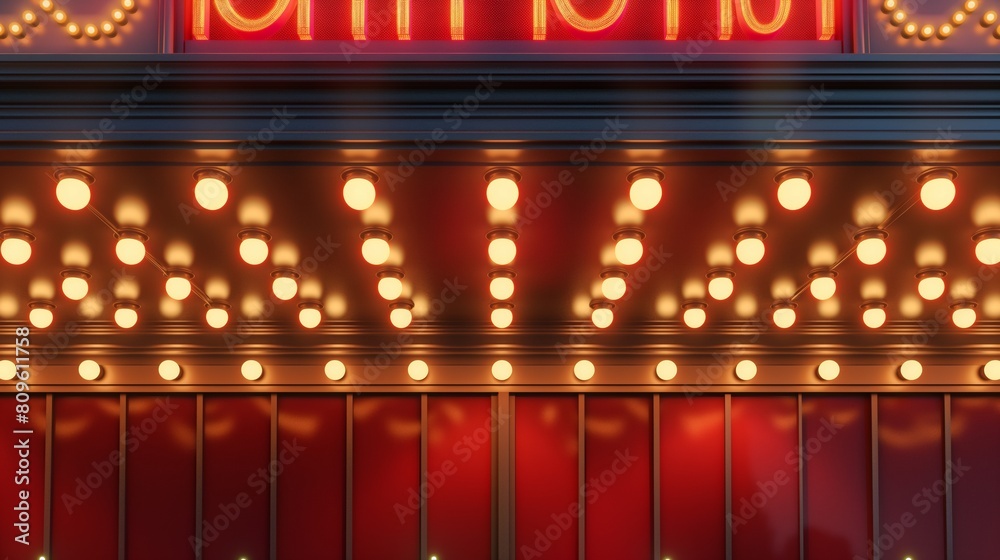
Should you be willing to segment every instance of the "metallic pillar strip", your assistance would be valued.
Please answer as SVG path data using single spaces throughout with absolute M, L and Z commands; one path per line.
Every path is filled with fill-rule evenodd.
M 126 471 L 127 467 L 126 448 L 127 414 L 127 397 L 124 393 L 120 395 L 119 409 L 120 407 L 119 420 L 119 455 L 118 506 L 118 560 L 125 560 L 126 552 L 126 536 L 125 532 L 126 520 Z
M 345 475 L 345 560 L 352 560 L 353 552 L 353 467 L 354 463 L 353 456 L 353 421 L 354 395 L 348 394 L 346 398 L 346 422 L 345 453 L 346 462 Z
M 854 4 L 854 26 L 853 30 L 854 36 L 854 53 L 866 53 L 870 52 L 870 37 L 868 29 L 870 14 L 869 3 L 865 0 L 856 0 Z
M 418 489 L 428 478 L 428 396 L 426 393 L 421 395 L 420 400 L 420 472 L 418 482 Z M 420 503 L 420 554 L 419 558 L 422 560 L 428 558 L 428 499 L 422 499 Z
M 660 432 L 661 400 L 659 394 L 654 394 L 652 404 L 652 494 L 652 503 L 653 507 L 652 524 L 653 543 L 652 560 L 658 560 L 661 550 L 660 518 L 662 505 L 661 501 L 660 478 Z
M 733 556 L 732 551 L 733 546 L 731 521 L 732 519 L 732 475 L 731 428 L 731 394 L 727 393 L 724 398 L 724 422 L 725 488 L 725 512 L 726 534 L 726 560 L 732 560 Z
M 578 556 L 579 560 L 585 560 L 586 510 L 585 487 L 585 397 L 582 393 L 578 395 L 578 496 L 580 511 L 578 530 Z
M 946 533 L 946 560 L 954 560 L 953 507 L 953 489 L 951 473 L 952 463 L 951 407 L 952 403 L 950 394 L 944 394 L 943 432 L 944 440 L 945 481 Z
M 270 425 L 270 461 L 268 466 L 268 470 L 270 479 L 269 490 L 269 528 L 270 560 L 277 560 L 277 478 L 273 476 L 273 472 L 277 472 L 278 436 L 278 402 L 276 393 L 272 393 L 270 401 L 271 410 Z
M 798 447 L 797 445 L 798 465 L 798 502 L 799 514 L 798 518 L 799 544 L 799 556 L 800 560 L 806 560 L 805 553 L 805 514 L 804 507 L 805 503 L 804 494 L 804 470 L 805 464 L 803 454 L 804 439 L 803 438 L 803 398 L 801 392 L 797 397 Z
M 878 398 L 877 394 L 871 394 L 871 458 L 872 470 L 871 474 L 872 502 L 872 541 L 873 545 L 877 550 L 879 535 L 879 505 L 878 440 Z
M 196 455 L 195 522 L 195 540 L 202 538 L 203 507 L 203 488 L 204 466 L 204 395 L 199 393 L 196 397 Z M 196 560 L 202 560 L 203 556 L 202 548 L 198 547 L 196 553 Z
M 43 526 L 44 539 L 43 544 L 43 550 L 46 558 L 51 558 L 51 549 L 52 537 L 51 533 L 52 521 L 52 487 L 53 441 L 54 437 L 53 428 L 54 424 L 53 395 L 50 393 L 45 396 L 46 401 L 45 436 L 45 464 Z

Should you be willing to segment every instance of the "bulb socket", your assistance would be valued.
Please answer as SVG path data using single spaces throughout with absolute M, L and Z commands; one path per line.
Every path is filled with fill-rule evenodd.
M 232 182 L 232 176 L 227 172 L 221 169 L 215 168 L 200 168 L 195 171 L 193 175 L 195 180 L 198 181 L 208 178 L 215 178 L 227 185 Z
M 733 239 L 736 241 L 741 241 L 745 239 L 750 239 L 754 238 L 762 240 L 766 239 L 767 235 L 763 229 L 755 227 L 746 227 L 740 229 L 734 234 Z
M 794 178 L 800 178 L 809 181 L 814 176 L 810 169 L 804 168 L 796 167 L 794 168 L 789 168 L 781 171 L 775 175 L 774 180 L 777 184 L 780 184 L 786 180 Z
M 501 239 L 518 240 L 518 233 L 513 229 L 504 227 L 494 229 L 488 232 L 486 236 L 488 240 Z
M 520 183 L 522 177 L 520 173 L 514 169 L 505 167 L 500 167 L 498 168 L 493 168 L 487 171 L 484 177 L 487 183 L 489 183 L 496 179 L 503 178 L 507 178 L 516 183 Z
M 388 242 L 392 239 L 392 234 L 387 229 L 379 227 L 374 227 L 363 230 L 360 234 L 361 240 L 374 239 L 382 239 Z
M 655 180 L 658 182 L 662 182 L 665 178 L 665 174 L 659 170 L 654 168 L 648 168 L 644 167 L 629 172 L 626 177 L 627 182 L 630 184 L 634 183 L 636 180 L 644 178 L 650 178 Z
M 632 227 L 626 227 L 618 230 L 613 234 L 613 238 L 616 242 L 622 239 L 630 238 L 639 240 L 643 240 L 645 236 L 644 232 L 640 229 Z
M 345 169 L 341 176 L 343 181 L 345 182 L 355 178 L 368 179 L 372 184 L 376 184 L 379 180 L 379 176 L 374 172 L 367 168 L 355 167 Z

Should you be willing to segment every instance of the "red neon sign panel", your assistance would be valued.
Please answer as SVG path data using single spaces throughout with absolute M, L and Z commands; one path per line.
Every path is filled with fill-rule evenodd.
M 196 41 L 255 40 L 301 41 L 316 40 L 376 40 L 383 41 L 438 40 L 538 41 L 553 40 L 659 41 L 685 40 L 812 41 L 839 40 L 842 26 L 839 0 L 190 0 L 188 38 Z

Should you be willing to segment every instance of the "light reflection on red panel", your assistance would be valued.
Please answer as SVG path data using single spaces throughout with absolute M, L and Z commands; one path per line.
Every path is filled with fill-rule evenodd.
M 805 553 L 810 560 L 840 560 L 858 557 L 865 558 L 871 533 L 870 438 L 870 419 L 871 401 L 869 396 L 818 396 L 803 396 L 803 443 L 800 453 L 804 461 L 805 523 Z
M 652 554 L 652 470 L 651 453 L 652 431 L 651 427 L 652 403 L 650 396 L 596 396 L 585 398 L 585 489 L 586 517 L 585 544 L 587 557 L 597 558 L 646 559 Z
M 943 401 L 940 395 L 893 396 L 878 396 L 880 547 L 886 557 L 945 558 L 945 518 L 944 497 Z
M 209 395 L 204 397 L 204 425 L 203 518 L 210 528 L 204 530 L 202 536 L 206 542 L 203 554 L 204 560 L 232 560 L 236 558 L 266 558 L 269 551 L 270 494 L 268 468 L 270 460 L 270 418 L 271 408 L 269 396 L 221 396 Z
M 572 515 L 579 512 L 578 479 L 579 446 L 578 441 L 578 397 L 574 395 L 519 396 L 515 400 L 515 553 L 520 558 L 532 558 L 538 553 L 546 560 L 576 560 L 578 553 L 578 519 Z
M 681 396 L 662 396 L 660 406 L 661 454 L 660 471 L 661 499 L 661 546 L 660 557 L 677 559 L 722 560 L 725 556 L 725 419 L 724 397 L 719 396 L 701 396 L 690 400 Z
M 278 458 L 285 469 L 277 480 L 277 550 L 279 558 L 309 558 L 322 551 L 324 559 L 335 560 L 345 558 L 345 489 L 346 399 L 342 396 L 280 396 L 278 400 Z
M 195 518 L 196 436 L 196 398 L 192 396 L 169 396 L 130 396 L 127 400 L 127 428 L 126 509 L 127 513 L 126 534 L 127 557 L 154 560 L 179 560 L 196 558 L 188 539 L 194 532 Z
M 16 550 L 26 558 L 37 558 L 43 555 L 43 544 L 44 536 L 43 525 L 45 468 L 46 406 L 45 394 L 29 393 L 27 415 L 30 421 L 24 425 L 16 420 L 15 406 L 21 404 L 11 395 L 0 396 L 0 411 L 4 411 L 3 432 L 9 438 L 5 444 L 0 446 L 0 465 L 9 470 L 0 479 L 0 506 L 5 522 L 0 523 L 0 542 L 4 543 L 2 548 Z M 32 430 L 33 434 L 14 434 L 13 430 Z M 21 492 L 27 492 L 27 500 L 22 505 Z M 26 528 L 15 527 L 15 523 L 26 523 Z M 14 541 L 15 537 L 19 537 L 28 544 Z
M 798 440 L 797 398 L 793 396 L 733 396 L 731 412 L 732 436 L 732 503 L 733 559 L 738 560 L 765 558 L 769 560 L 798 560 L 798 476 L 794 454 Z M 792 461 L 787 455 L 792 452 Z
M 118 554 L 118 539 L 119 435 L 120 401 L 118 395 L 108 396 L 55 396 L 53 400 L 52 515 L 52 558 L 116 558 Z
M 953 517 L 955 556 L 958 560 L 995 557 L 1000 548 L 1000 532 L 996 531 L 1000 522 L 1000 469 L 1000 399 L 995 395 L 983 396 L 953 396 L 951 410 L 953 479 Z
M 428 401 L 428 474 L 427 481 L 428 531 L 428 553 L 442 559 L 453 558 L 489 558 L 491 549 L 492 441 L 499 419 L 495 420 L 491 413 L 491 398 L 487 396 L 429 396 Z
M 355 560 L 377 560 L 418 558 L 420 545 L 420 504 L 419 493 L 420 449 L 420 398 L 413 396 L 359 396 L 354 400 L 353 539 Z M 417 494 L 418 498 L 411 504 L 412 494 Z

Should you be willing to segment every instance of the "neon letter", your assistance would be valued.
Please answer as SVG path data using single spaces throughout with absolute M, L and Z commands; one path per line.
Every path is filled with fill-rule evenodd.
M 579 30 L 589 32 L 594 32 L 606 29 L 619 20 L 628 0 L 612 0 L 608 10 L 602 15 L 595 18 L 587 18 L 579 14 L 569 0 L 554 0 L 557 8 L 563 17 L 570 25 Z M 545 39 L 546 31 L 545 23 L 546 15 L 546 0 L 535 0 L 534 21 L 535 32 L 534 39 Z
M 265 30 L 274 25 L 293 7 L 290 0 L 276 0 L 271 10 L 258 18 L 248 18 L 238 13 L 232 4 L 233 0 L 213 0 L 214 5 L 219 14 L 225 22 L 237 30 L 245 32 L 256 32 Z M 193 0 L 193 36 L 199 40 L 207 40 L 209 36 L 209 30 L 210 10 L 208 0 Z M 312 0 L 297 0 L 297 33 L 300 39 L 311 39 L 312 21 Z

